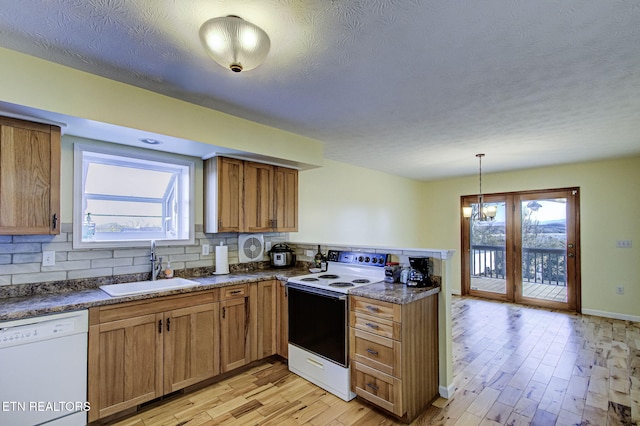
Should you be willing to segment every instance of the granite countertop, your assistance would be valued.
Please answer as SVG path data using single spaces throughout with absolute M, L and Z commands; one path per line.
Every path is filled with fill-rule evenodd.
M 287 281 L 289 277 L 309 273 L 306 268 L 295 267 L 297 268 L 256 270 L 249 272 L 236 272 L 225 275 L 213 275 L 205 277 L 188 278 L 199 283 L 199 285 L 181 289 L 118 297 L 112 297 L 98 288 L 81 289 L 67 292 L 54 292 L 16 297 L 0 299 L 0 321 L 14 320 L 55 313 L 85 309 L 93 307 L 139 300 L 151 299 L 164 296 L 205 290 L 233 285 L 276 279 L 283 281 Z
M 284 269 L 265 269 L 246 272 L 235 272 L 225 275 L 213 275 L 202 277 L 188 278 L 199 283 L 195 286 L 181 289 L 117 297 L 110 296 L 99 288 L 80 289 L 64 292 L 53 292 L 1 299 L 0 308 L 0 321 L 14 320 L 61 312 L 85 309 L 93 307 L 139 300 L 151 299 L 164 296 L 200 291 L 234 285 L 274 279 L 286 282 L 289 277 L 307 274 L 307 268 L 296 267 Z M 363 286 L 350 290 L 349 294 L 366 297 L 398 304 L 406 304 L 440 292 L 440 285 L 424 288 L 411 288 L 401 284 L 376 283 Z
M 408 304 L 426 297 L 439 293 L 441 288 L 439 284 L 423 288 L 407 287 L 405 284 L 381 282 L 358 287 L 349 291 L 350 295 L 365 297 L 397 304 Z

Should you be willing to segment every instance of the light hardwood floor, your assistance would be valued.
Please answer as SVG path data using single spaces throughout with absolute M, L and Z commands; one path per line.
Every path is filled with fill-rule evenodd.
M 453 297 L 454 396 L 451 400 L 439 399 L 412 423 L 418 425 L 616 425 L 640 425 L 640 324 L 471 298 Z M 117 425 L 258 425 L 389 425 L 397 423 L 358 399 L 347 403 L 288 372 L 285 364 L 276 361 L 261 364 L 237 376 L 229 378 L 209 387 L 174 399 L 122 421 Z

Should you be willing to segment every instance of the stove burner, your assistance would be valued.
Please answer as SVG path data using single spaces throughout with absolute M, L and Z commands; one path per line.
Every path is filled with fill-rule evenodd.
M 356 279 L 352 280 L 352 283 L 359 284 L 371 283 L 369 279 L 359 278 L 361 279 Z
M 329 284 L 330 287 L 350 287 L 354 286 L 354 284 L 347 282 L 337 282 Z
M 300 281 L 311 282 L 319 281 L 319 279 L 317 278 L 311 277 L 307 277 L 305 278 L 301 278 Z
M 321 275 L 317 278 L 330 279 L 335 279 L 339 278 L 339 276 L 334 274 L 323 274 L 325 275 Z

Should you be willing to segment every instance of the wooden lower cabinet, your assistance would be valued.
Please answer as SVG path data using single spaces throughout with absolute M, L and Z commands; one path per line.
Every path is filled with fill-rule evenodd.
M 219 373 L 219 306 L 217 289 L 187 295 L 171 296 L 151 300 L 90 308 L 88 387 L 88 397 L 91 407 L 88 421 L 94 421 L 214 376 Z
M 220 321 L 221 361 L 221 372 L 226 372 L 242 366 L 248 364 L 251 360 L 250 306 L 249 299 L 249 284 L 233 286 L 223 288 L 222 291 L 220 306 Z
M 277 337 L 277 354 L 284 358 L 288 358 L 288 332 L 289 328 L 288 323 L 288 301 L 286 283 L 278 281 L 277 284 L 277 320 L 278 324 Z
M 283 284 L 275 279 L 255 283 L 235 285 L 205 291 L 91 308 L 89 334 L 88 398 L 91 405 L 89 422 L 95 421 L 243 366 L 253 361 L 282 353 L 288 342 L 286 307 L 286 296 Z
M 255 329 L 256 339 L 256 350 L 254 355 L 252 352 L 252 360 L 261 359 L 277 354 L 278 315 L 277 304 L 279 280 L 269 280 L 253 284 L 251 289 L 255 289 L 255 296 L 252 292 L 252 300 L 255 300 L 255 308 L 256 318 L 251 321 Z
M 164 393 L 172 392 L 194 384 L 217 375 L 220 373 L 219 353 L 218 349 L 220 340 L 218 320 L 219 314 L 219 303 L 216 302 L 174 310 L 164 314 L 165 331 L 164 336 Z
M 437 294 L 402 305 L 350 295 L 350 355 L 352 363 L 352 390 L 360 397 L 396 416 L 406 422 L 412 422 L 438 395 L 438 333 Z

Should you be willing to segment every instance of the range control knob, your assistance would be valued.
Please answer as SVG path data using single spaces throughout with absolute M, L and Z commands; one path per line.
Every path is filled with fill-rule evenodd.
M 359 256 L 358 259 L 359 262 L 363 262 L 364 258 L 363 256 Z
M 366 263 L 370 262 L 370 258 L 368 257 L 365 258 L 365 263 Z
M 375 264 L 377 263 L 377 259 L 375 258 L 376 257 L 372 258 L 372 263 Z

